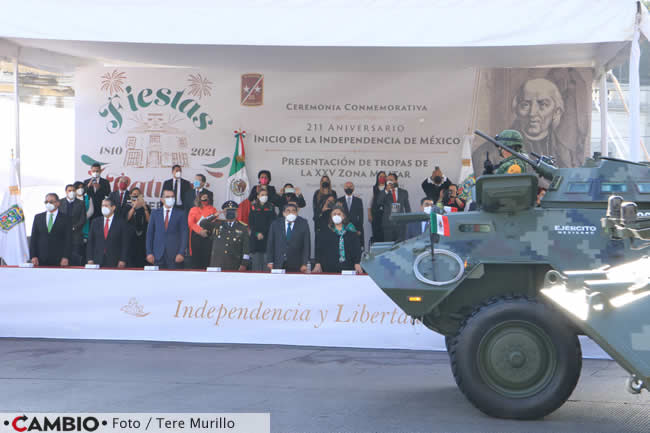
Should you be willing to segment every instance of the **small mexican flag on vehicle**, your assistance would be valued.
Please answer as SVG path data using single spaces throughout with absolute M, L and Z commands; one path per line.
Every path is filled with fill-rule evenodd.
M 455 207 L 448 206 L 444 206 L 443 209 L 445 213 L 459 212 L 457 211 L 459 210 Z
M 430 228 L 432 234 L 437 234 L 443 236 L 450 236 L 450 228 L 449 224 L 448 217 L 444 215 L 442 215 L 432 212 L 430 215 Z

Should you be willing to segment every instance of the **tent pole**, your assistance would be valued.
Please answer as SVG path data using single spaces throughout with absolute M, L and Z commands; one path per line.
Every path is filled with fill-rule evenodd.
M 16 169 L 18 180 L 18 186 L 22 187 L 22 182 L 20 166 L 20 159 L 21 155 L 20 148 L 20 112 L 19 89 L 19 60 L 20 48 L 17 48 L 14 60 L 14 91 L 15 113 L 15 156 L 17 160 Z
M 599 93 L 600 101 L 599 99 L 600 111 L 601 135 L 601 150 L 600 148 L 601 155 L 607 157 L 608 155 L 608 143 L 607 116 L 608 112 L 607 93 L 607 76 L 606 72 L 602 69 L 600 77 L 600 88 Z

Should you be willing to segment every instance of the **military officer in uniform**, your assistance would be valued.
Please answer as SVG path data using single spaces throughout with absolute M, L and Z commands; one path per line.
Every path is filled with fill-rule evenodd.
M 503 159 L 494 169 L 494 174 L 518 174 L 526 172 L 526 163 L 522 160 L 506 150 L 499 148 L 499 153 Z M 504 130 L 495 137 L 495 140 L 511 148 L 517 152 L 522 153 L 523 139 L 521 134 L 515 130 Z
M 249 253 L 249 234 L 247 225 L 241 222 L 236 219 L 238 204 L 230 199 L 221 206 L 225 213 L 225 220 L 216 219 L 216 215 L 202 220 L 198 225 L 208 231 L 212 240 L 212 248 L 210 264 L 211 267 L 219 267 L 223 270 L 234 270 L 245 271 L 250 258 Z

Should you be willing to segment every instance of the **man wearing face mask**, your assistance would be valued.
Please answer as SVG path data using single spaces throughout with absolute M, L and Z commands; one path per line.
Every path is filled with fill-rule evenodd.
M 383 218 L 384 242 L 395 241 L 400 241 L 404 239 L 405 234 L 405 229 L 403 224 L 394 223 L 390 220 L 390 216 L 395 213 L 407 213 L 411 212 L 408 196 L 408 191 L 399 187 L 398 181 L 398 177 L 396 173 L 390 173 L 387 177 L 386 188 L 383 195 L 379 196 L 378 205 L 383 206 L 384 210 Z
M 126 219 L 130 206 L 131 197 L 128 188 L 130 180 L 127 176 L 120 176 L 117 180 L 117 185 L 118 189 L 112 192 L 109 196 L 116 205 L 115 214 L 118 218 Z
M 129 228 L 125 220 L 116 215 L 116 204 L 111 197 L 103 200 L 101 210 L 102 218 L 97 218 L 93 220 L 90 228 L 87 247 L 87 254 L 88 264 L 97 264 L 103 267 L 114 267 L 125 268 L 129 256 L 130 232 Z
M 219 267 L 224 271 L 245 271 L 250 260 L 249 249 L 249 234 L 247 225 L 237 220 L 237 203 L 231 200 L 224 202 L 222 208 L 225 214 L 225 220 L 220 220 L 215 216 L 200 220 L 199 225 L 208 232 L 212 240 L 212 248 L 210 262 L 210 267 Z
M 182 169 L 180 165 L 177 164 L 172 167 L 172 178 L 165 180 L 162 187 L 163 191 L 168 190 L 172 191 L 174 193 L 175 203 L 174 208 L 178 210 L 182 210 L 189 212 L 194 202 L 192 201 L 186 202 L 185 199 L 192 188 L 192 184 L 188 181 L 182 178 Z
M 349 222 L 353 225 L 360 239 L 362 251 L 364 248 L 364 240 L 363 221 L 364 211 L 362 199 L 353 195 L 355 187 L 351 181 L 349 181 L 344 184 L 344 195 L 337 200 L 338 204 L 344 208 Z
M 186 203 L 190 203 L 194 205 L 196 198 L 201 196 L 202 194 L 206 194 L 209 196 L 209 200 L 212 204 L 214 199 L 213 192 L 205 188 L 206 184 L 206 177 L 202 174 L 198 173 L 200 174 L 196 174 L 192 184 L 192 188 L 188 191 L 187 195 L 182 202 Z
M 162 268 L 175 269 L 181 267 L 183 262 L 188 243 L 188 226 L 186 214 L 182 209 L 175 208 L 175 193 L 171 190 L 164 190 L 161 200 L 163 207 L 152 211 L 147 229 L 146 244 L 147 262 L 152 265 L 156 265 Z
M 278 218 L 273 221 L 269 230 L 266 252 L 266 260 L 268 269 L 284 269 L 288 272 L 299 272 L 306 273 L 311 249 L 309 225 L 305 219 L 298 216 L 298 209 L 295 203 L 290 203 L 284 206 L 283 213 L 283 218 Z
M 110 183 L 105 179 L 101 177 L 101 165 L 98 163 L 94 163 L 91 167 L 91 177 L 84 181 L 86 192 L 93 202 L 93 207 L 95 211 L 90 219 L 101 217 L 101 212 L 98 211 L 101 209 L 101 203 L 111 192 Z
M 429 220 L 421 221 L 411 222 L 407 224 L 407 231 L 406 238 L 409 239 L 418 236 L 423 233 L 429 233 Z M 429 197 L 425 197 L 421 199 L 421 211 L 429 215 L 433 212 L 437 212 L 434 209 L 434 203 Z
M 431 199 L 435 203 L 437 203 L 439 199 L 441 191 L 447 189 L 452 182 L 445 176 L 443 174 L 440 167 L 436 166 L 431 176 L 426 178 L 422 183 L 421 187 L 427 197 Z
M 84 201 L 78 199 L 73 183 L 66 186 L 66 198 L 60 204 L 59 211 L 70 218 L 71 230 L 71 251 L 70 264 L 73 266 L 81 266 L 83 258 L 83 229 L 86 222 L 86 213 Z
M 34 217 L 30 242 L 30 254 L 31 262 L 36 266 L 68 266 L 71 255 L 71 235 L 70 220 L 68 216 L 59 211 L 60 204 L 58 195 L 54 193 L 48 193 L 45 198 L 45 205 L 46 211 L 38 214 Z

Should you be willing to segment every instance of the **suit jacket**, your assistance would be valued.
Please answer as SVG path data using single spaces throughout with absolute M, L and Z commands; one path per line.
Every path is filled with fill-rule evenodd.
M 71 226 L 71 239 L 72 245 L 80 245 L 83 241 L 83 230 L 86 220 L 86 210 L 84 201 L 75 198 L 72 202 L 71 208 L 67 198 L 65 198 L 60 201 L 59 211 L 65 214 L 69 217 Z
M 128 203 L 130 199 L 130 193 L 127 189 L 124 193 L 124 197 L 120 202 L 121 191 L 118 190 L 111 192 L 110 197 L 116 204 L 115 215 L 122 219 L 126 219 L 129 211 L 131 207 Z
M 127 262 L 129 258 L 130 236 L 130 228 L 124 219 L 115 214 L 110 226 L 107 238 L 104 238 L 104 230 L 105 218 L 103 217 L 94 219 L 91 224 L 88 237 L 87 252 L 87 259 L 93 261 L 101 266 L 110 267 L 116 267 L 119 261 Z
M 362 200 L 358 197 L 352 197 L 352 204 L 351 208 L 348 208 L 347 203 L 347 196 L 343 195 L 336 201 L 344 207 L 348 216 L 348 221 L 354 225 L 356 230 L 361 233 L 362 244 L 363 246 L 363 228 L 364 214 L 365 216 Z
M 429 233 L 429 222 L 426 222 L 426 225 L 424 231 L 422 229 L 422 223 L 421 221 L 417 221 L 415 222 L 411 222 L 407 224 L 407 232 L 406 237 L 407 239 L 412 238 L 418 236 L 423 233 Z
M 376 204 L 383 207 L 384 210 L 382 223 L 384 228 L 395 225 L 394 223 L 390 222 L 389 218 L 393 211 L 393 197 L 391 192 L 384 191 L 382 196 L 381 192 Z M 397 202 L 399 205 L 400 213 L 409 213 L 411 210 L 408 195 L 408 191 L 398 187 L 397 198 Z
M 186 203 L 190 204 L 190 208 L 195 206 L 196 195 L 196 191 L 193 187 L 188 191 L 184 195 L 183 200 L 184 208 Z M 203 187 L 200 194 L 207 194 L 210 200 L 214 204 L 214 197 L 213 192 Z M 218 207 L 220 208 L 220 204 Z
M 101 202 L 111 193 L 111 189 L 110 184 L 106 179 L 100 177 L 96 179 L 100 187 L 95 191 L 95 187 L 87 187 L 89 181 L 93 180 L 93 178 L 86 179 L 84 182 L 84 185 L 87 191 L 88 196 L 92 199 L 94 208 L 94 213 L 91 219 L 97 218 L 102 216 L 101 211 Z
M 61 258 L 65 258 L 69 259 L 71 254 L 71 233 L 70 220 L 68 216 L 59 211 L 50 232 L 47 231 L 47 221 L 46 216 L 47 212 L 37 214 L 34 218 L 30 242 L 30 258 L 38 257 L 40 266 L 59 266 Z
M 171 264 L 177 254 L 184 255 L 188 244 L 188 226 L 186 214 L 183 210 L 175 209 L 172 211 L 167 230 L 165 230 L 164 219 L 164 208 L 152 210 L 147 230 L 146 243 L 146 255 L 153 254 L 157 261 L 164 261 Z
M 273 263 L 274 267 L 278 269 L 282 268 L 284 263 L 286 269 L 296 270 L 303 265 L 307 264 L 309 259 L 311 246 L 309 225 L 304 218 L 298 217 L 294 223 L 291 238 L 287 240 L 284 218 L 278 218 L 273 221 L 269 230 L 266 252 L 266 263 Z
M 184 209 L 187 213 L 194 206 L 194 202 L 186 202 L 185 199 L 188 193 L 192 188 L 192 184 L 188 181 L 182 178 L 181 177 L 180 182 L 181 193 L 182 207 L 177 204 L 173 207 L 176 209 Z M 161 190 L 161 198 L 163 190 L 171 190 L 175 192 L 173 188 L 175 179 L 168 179 L 163 182 L 163 187 Z

